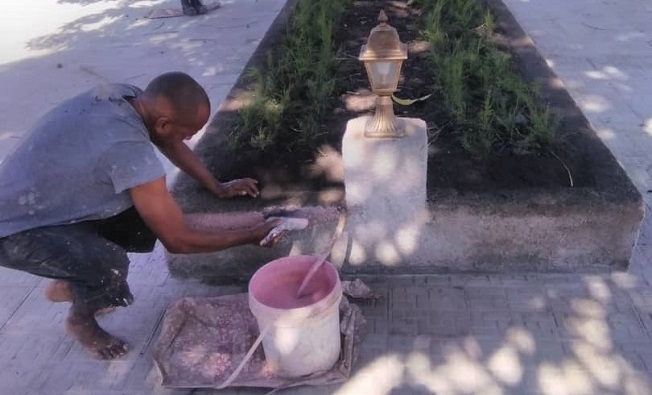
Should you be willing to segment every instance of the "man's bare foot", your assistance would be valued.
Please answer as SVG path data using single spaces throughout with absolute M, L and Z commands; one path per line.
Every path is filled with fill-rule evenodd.
M 111 335 L 100 327 L 95 320 L 94 315 L 86 316 L 75 314 L 71 312 L 67 318 L 65 324 L 67 332 L 72 336 L 90 353 L 96 357 L 102 359 L 114 359 L 122 356 L 128 352 L 128 346 L 123 340 Z
M 45 287 L 44 294 L 46 299 L 52 302 L 72 302 L 73 299 L 72 292 L 69 282 L 62 280 L 53 280 Z
M 69 282 L 62 280 L 52 280 L 46 287 L 44 291 L 45 298 L 50 301 L 55 303 L 64 302 L 72 302 L 73 300 L 72 291 Z M 98 310 L 95 312 L 95 316 L 99 316 L 113 312 L 115 309 L 115 307 L 107 307 Z

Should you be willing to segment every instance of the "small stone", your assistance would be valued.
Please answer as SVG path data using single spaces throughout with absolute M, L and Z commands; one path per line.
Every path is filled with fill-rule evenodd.
M 518 124 L 526 124 L 527 122 L 527 120 L 525 116 L 521 113 L 519 113 L 515 118 L 515 122 Z
M 59 69 L 60 69 L 64 66 L 60 63 L 57 63 L 56 67 Z

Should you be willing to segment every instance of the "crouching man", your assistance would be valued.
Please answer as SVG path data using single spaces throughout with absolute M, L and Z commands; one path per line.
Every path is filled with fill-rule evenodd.
M 0 164 L 0 265 L 54 280 L 46 288 L 46 297 L 53 301 L 72 302 L 65 329 L 89 352 L 100 358 L 112 359 L 127 353 L 127 343 L 101 329 L 94 316 L 99 310 L 132 304 L 133 297 L 126 281 L 129 263 L 127 253 L 152 251 L 157 238 L 172 253 L 210 252 L 248 243 L 259 243 L 278 222 L 269 220 L 244 229 L 229 231 L 201 231 L 186 226 L 182 212 L 166 188 L 164 168 L 155 153 L 155 147 L 175 164 L 219 198 L 247 195 L 255 198 L 258 194 L 257 182 L 251 178 L 220 183 L 183 142 L 198 132 L 208 120 L 211 110 L 207 94 L 196 81 L 184 73 L 173 72 L 158 76 L 143 90 L 127 84 L 110 84 L 97 87 L 61 103 L 41 118 L 25 137 L 15 151 Z

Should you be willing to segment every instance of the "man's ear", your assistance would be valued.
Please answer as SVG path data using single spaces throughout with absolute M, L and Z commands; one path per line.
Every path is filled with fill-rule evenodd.
M 154 126 L 155 130 L 158 134 L 164 135 L 166 134 L 166 130 L 165 126 L 171 122 L 171 120 L 165 116 L 161 116 L 156 119 Z

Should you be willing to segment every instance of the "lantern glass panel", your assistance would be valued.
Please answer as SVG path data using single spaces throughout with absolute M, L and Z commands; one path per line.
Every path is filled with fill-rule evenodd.
M 370 61 L 368 64 L 368 68 L 372 85 L 372 89 L 379 90 L 389 90 L 394 89 L 395 83 L 396 85 L 395 77 L 397 73 L 397 68 L 400 62 L 394 61 Z

